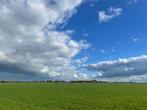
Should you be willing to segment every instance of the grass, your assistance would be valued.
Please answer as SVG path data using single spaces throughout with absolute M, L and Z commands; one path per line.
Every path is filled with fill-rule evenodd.
M 0 84 L 0 110 L 147 110 L 147 84 L 134 84 L 120 83 L 116 84 L 112 83 L 104 84 L 98 84 L 94 83 L 90 84 L 68 84 L 46 83 L 3 83 L 5 84 Z

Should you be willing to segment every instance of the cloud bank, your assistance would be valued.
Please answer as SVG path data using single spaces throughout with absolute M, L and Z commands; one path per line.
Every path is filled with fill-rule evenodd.
M 22 76 L 31 76 L 49 77 L 47 78 L 70 79 L 75 78 L 75 73 L 78 77 L 78 74 L 75 69 L 75 68 L 71 63 L 73 57 L 79 53 L 81 49 L 85 49 L 89 46 L 84 40 L 80 41 L 74 41 L 67 32 L 60 32 L 55 29 L 60 25 L 64 23 L 76 12 L 76 8 L 82 3 L 82 0 L 0 0 L 0 74 L 6 78 L 12 73 L 15 78 L 15 75 Z
M 125 59 L 120 59 L 112 61 L 102 61 L 95 64 L 83 65 L 83 67 L 91 73 L 94 73 L 93 78 L 96 79 L 100 79 L 114 81 L 137 81 L 142 80 L 140 81 L 144 80 L 141 78 L 146 78 L 147 74 L 147 55 L 143 55 L 138 57 L 133 57 Z

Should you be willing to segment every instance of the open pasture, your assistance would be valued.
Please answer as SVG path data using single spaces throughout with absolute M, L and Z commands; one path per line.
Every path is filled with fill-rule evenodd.
M 94 83 L 77 83 L 73 84 L 65 83 L 16 83 L 1 83 L 0 86 L 0 110 L 147 110 L 147 84 L 139 84 L 117 83 L 106 83 L 102 84 Z

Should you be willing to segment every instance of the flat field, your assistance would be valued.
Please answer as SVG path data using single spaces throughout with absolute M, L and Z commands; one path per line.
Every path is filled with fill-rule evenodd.
M 0 86 L 0 110 L 147 110 L 147 84 L 138 84 L 116 83 L 104 83 L 106 84 L 87 83 L 79 84 L 81 83 L 71 84 L 46 83 L 1 83 Z

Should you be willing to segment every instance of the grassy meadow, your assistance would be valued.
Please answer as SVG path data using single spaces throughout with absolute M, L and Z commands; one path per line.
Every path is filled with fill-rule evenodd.
M 138 84 L 116 83 L 107 83 L 101 84 L 91 83 L 85 83 L 81 84 L 79 83 L 71 84 L 65 83 L 61 84 L 57 83 L 1 83 L 0 86 L 0 110 L 147 110 L 147 84 Z

